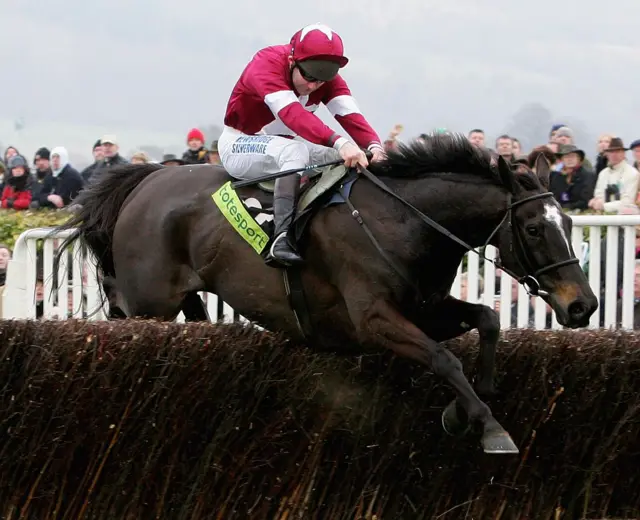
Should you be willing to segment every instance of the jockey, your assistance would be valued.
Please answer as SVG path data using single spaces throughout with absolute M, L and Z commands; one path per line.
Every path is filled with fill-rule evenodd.
M 349 62 L 343 53 L 343 42 L 339 35 L 325 25 L 315 24 L 305 27 L 294 34 L 289 44 L 267 47 L 257 52 L 242 73 L 231 94 L 224 119 L 224 128 L 218 142 L 219 155 L 223 166 L 232 177 L 239 179 L 252 179 L 267 174 L 343 159 L 347 167 L 367 166 L 368 162 L 363 149 L 368 149 L 373 153 L 372 162 L 385 157 L 380 138 L 361 113 L 345 81 L 337 72 Z M 276 179 L 274 194 L 275 238 L 266 259 L 268 264 L 277 263 L 289 265 L 303 261 L 288 231 L 295 214 L 300 185 L 301 173 Z M 322 102 L 344 129 L 353 137 L 355 144 L 326 126 L 314 113 Z

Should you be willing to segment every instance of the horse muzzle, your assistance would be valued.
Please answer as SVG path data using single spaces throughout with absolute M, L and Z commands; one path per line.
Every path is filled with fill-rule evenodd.
M 585 291 L 580 284 L 572 283 L 562 282 L 545 298 L 548 302 L 556 314 L 557 319 L 560 324 L 566 327 L 574 329 L 588 326 L 590 318 L 598 307 L 598 301 L 588 285 Z

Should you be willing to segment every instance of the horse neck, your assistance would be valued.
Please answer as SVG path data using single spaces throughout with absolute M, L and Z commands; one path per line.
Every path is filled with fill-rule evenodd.
M 438 178 L 409 179 L 401 183 L 396 180 L 396 191 L 404 198 L 427 216 L 441 225 L 457 237 L 464 241 L 474 248 L 484 245 L 503 218 L 507 209 L 507 195 L 505 189 L 489 182 L 483 183 L 468 183 Z

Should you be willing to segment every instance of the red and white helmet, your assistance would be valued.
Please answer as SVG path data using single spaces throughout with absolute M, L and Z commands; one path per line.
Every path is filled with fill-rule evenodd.
M 323 81 L 330 81 L 337 73 L 339 68 L 345 67 L 349 60 L 344 55 L 344 47 L 341 37 L 326 25 L 317 23 L 305 27 L 296 32 L 291 39 L 291 54 L 295 62 L 310 76 Z

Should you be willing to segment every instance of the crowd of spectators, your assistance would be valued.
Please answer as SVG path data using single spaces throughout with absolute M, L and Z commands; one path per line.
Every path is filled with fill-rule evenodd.
M 637 168 L 640 157 L 640 139 L 633 141 L 627 148 L 622 139 L 611 134 L 601 135 L 591 156 L 574 142 L 574 132 L 562 123 L 551 126 L 547 142 L 528 150 L 523 149 L 517 137 L 502 134 L 495 141 L 493 150 L 513 163 L 523 163 L 532 167 L 538 154 L 544 153 L 553 166 L 550 188 L 563 208 L 571 213 L 584 211 L 625 214 L 640 213 L 639 182 L 640 174 Z M 119 164 L 153 162 L 145 152 L 138 152 L 127 158 L 122 157 L 116 136 L 106 135 L 96 141 L 92 150 L 94 162 L 79 173 L 70 162 L 65 146 L 43 147 L 37 150 L 31 163 L 15 146 L 7 147 L 0 162 L 0 208 L 18 210 L 48 208 L 56 209 L 68 206 L 86 184 L 97 178 L 110 166 Z M 220 163 L 216 141 L 206 148 L 204 133 L 195 127 L 186 136 L 187 148 L 181 158 L 171 154 L 165 155 L 159 163 L 166 165 L 179 164 Z M 484 130 L 477 128 L 468 132 L 468 139 L 476 146 L 487 146 Z M 396 146 L 403 127 L 396 124 L 385 142 L 386 149 Z M 628 162 L 625 153 L 630 150 L 633 154 L 634 162 Z
M 105 135 L 96 141 L 92 150 L 94 162 L 80 172 L 70 163 L 68 151 L 64 146 L 42 147 L 37 150 L 31 163 L 19 150 L 15 145 L 7 147 L 0 162 L 0 207 L 4 209 L 23 210 L 36 210 L 40 208 L 57 209 L 68 207 L 84 186 L 98 178 L 108 168 L 118 164 L 155 162 L 144 152 L 137 152 L 127 159 L 120 154 L 120 149 L 116 135 Z M 220 160 L 217 150 L 217 141 L 213 141 L 210 147 L 205 147 L 205 136 L 201 130 L 194 128 L 188 132 L 186 141 L 187 147 L 181 158 L 171 154 L 166 154 L 159 163 L 164 165 L 181 164 L 219 164 Z
M 523 150 L 520 142 L 515 136 L 501 135 L 496 139 L 492 149 L 485 141 L 485 132 L 478 128 L 470 130 L 467 137 L 474 145 L 491 149 L 512 163 L 521 163 L 533 168 L 537 157 L 542 153 L 550 162 L 553 170 L 550 180 L 550 189 L 562 207 L 569 213 L 577 213 L 588 211 L 592 213 L 621 214 L 640 214 L 640 200 L 639 187 L 640 173 L 638 169 L 640 158 L 640 139 L 636 139 L 627 147 L 622 139 L 612 134 L 602 134 L 599 138 L 592 156 L 574 142 L 574 132 L 565 124 L 555 124 L 550 129 L 547 142 L 528 150 Z M 385 142 L 385 148 L 390 149 L 397 145 L 399 136 L 402 131 L 402 125 L 395 125 Z M 627 150 L 633 153 L 633 162 L 627 160 Z

